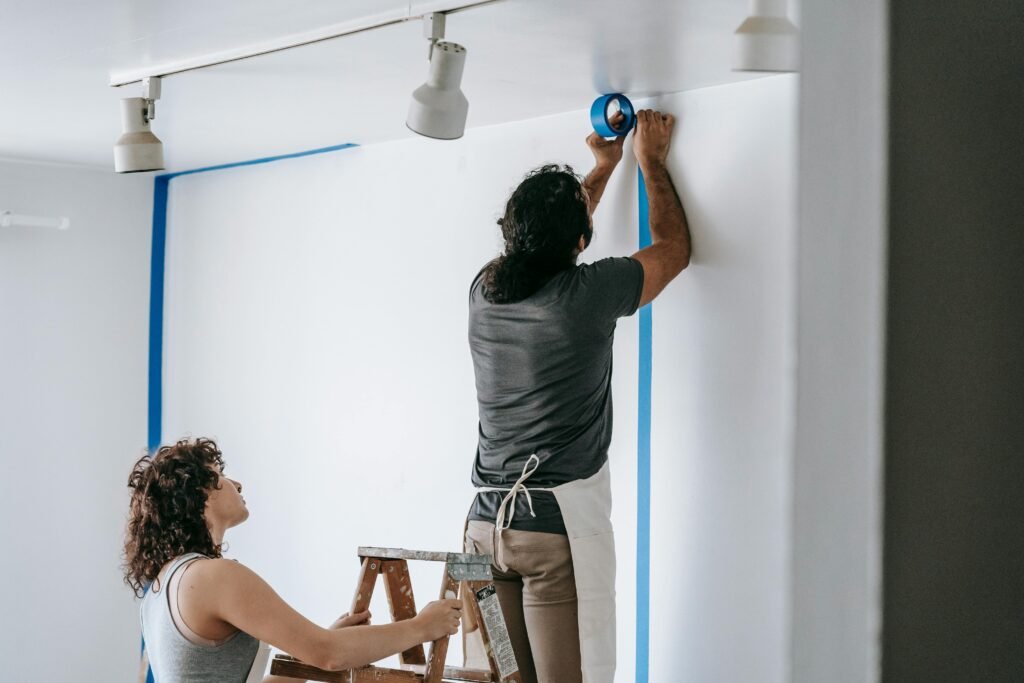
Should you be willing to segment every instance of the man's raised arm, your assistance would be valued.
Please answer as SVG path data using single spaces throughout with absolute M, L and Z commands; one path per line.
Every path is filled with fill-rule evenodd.
M 652 244 L 632 255 L 644 268 L 644 282 L 641 294 L 640 307 L 649 303 L 689 264 L 691 250 L 690 235 L 684 210 L 667 169 L 667 160 L 674 123 L 673 116 L 650 110 L 641 110 L 637 115 L 637 124 L 634 136 L 634 152 L 644 176 L 648 201 L 648 215 Z

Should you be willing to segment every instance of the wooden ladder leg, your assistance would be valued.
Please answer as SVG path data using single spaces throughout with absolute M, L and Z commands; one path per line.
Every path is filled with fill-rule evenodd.
M 382 561 L 377 558 L 367 557 L 362 559 L 362 565 L 359 576 L 356 589 L 350 609 L 350 614 L 355 614 L 366 610 L 369 608 L 377 577 L 381 570 Z
M 423 683 L 441 683 L 444 671 L 450 636 L 446 635 L 431 643 L 429 656 L 424 676 Z M 459 592 L 459 581 L 453 578 L 446 563 L 440 593 L 440 599 L 457 599 Z
M 494 680 L 503 683 L 521 683 L 522 680 L 493 581 L 466 581 L 467 594 L 464 604 L 469 603 L 474 618 L 479 628 Z
M 382 565 L 382 575 L 393 622 L 414 618 L 417 614 L 407 560 L 385 560 Z M 423 645 L 418 644 L 399 654 L 401 664 L 425 664 L 426 660 Z

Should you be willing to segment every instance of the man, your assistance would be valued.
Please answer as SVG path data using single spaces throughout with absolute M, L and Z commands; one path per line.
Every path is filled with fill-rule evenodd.
M 616 321 L 652 301 L 689 263 L 690 241 L 685 215 L 666 166 L 674 118 L 646 109 L 638 113 L 633 149 L 646 181 L 652 245 L 628 257 L 608 258 L 584 266 L 575 262 L 593 237 L 591 216 L 621 155 L 624 136 L 609 142 L 593 133 L 586 139 L 597 165 L 582 182 L 569 167 L 545 166 L 529 174 L 509 198 L 500 224 L 505 243 L 504 253 L 486 265 L 471 286 L 469 304 L 469 340 L 474 363 L 479 409 L 479 440 L 472 479 L 479 490 L 469 514 L 465 543 L 467 551 L 493 555 L 496 586 L 523 681 L 611 683 L 615 667 L 614 566 L 608 450 L 612 427 L 612 346 Z

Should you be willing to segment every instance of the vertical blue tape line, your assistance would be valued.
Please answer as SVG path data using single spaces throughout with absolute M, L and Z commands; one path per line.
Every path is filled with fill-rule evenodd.
M 651 394 L 652 372 L 652 303 L 640 309 L 639 326 L 637 482 L 637 546 L 636 569 L 636 683 L 649 683 L 650 630 L 650 536 L 651 462 Z M 639 233 L 639 247 L 643 249 L 651 244 L 649 225 L 649 210 L 645 183 L 642 173 L 638 170 Z
M 150 303 L 148 375 L 148 409 L 147 448 L 150 454 L 154 453 L 161 441 L 162 421 L 162 353 L 165 255 L 167 206 L 170 176 L 156 176 L 154 184 L 152 227 Z M 146 683 L 154 683 L 152 668 L 147 668 Z M 145 654 L 145 640 L 141 639 L 141 652 Z
M 151 454 L 160 446 L 162 431 L 162 361 L 164 286 L 166 229 L 168 195 L 170 175 L 155 177 L 154 188 L 152 228 L 149 341 L 148 422 L 147 447 Z
M 150 454 L 154 453 L 162 441 L 162 380 L 165 262 L 168 200 L 170 180 L 179 176 L 259 164 L 314 155 L 356 147 L 356 144 L 348 143 L 294 153 L 225 164 L 155 176 L 152 223 L 151 271 L 148 370 L 148 411 L 147 448 Z M 154 683 L 152 669 L 148 668 L 146 683 Z M 145 651 L 144 639 L 140 648 Z

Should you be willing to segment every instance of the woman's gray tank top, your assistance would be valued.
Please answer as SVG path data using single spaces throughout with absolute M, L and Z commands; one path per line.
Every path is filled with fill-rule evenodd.
M 259 641 L 240 630 L 220 644 L 213 646 L 197 645 L 187 640 L 174 623 L 170 609 L 168 588 L 175 573 L 190 561 L 206 557 L 197 553 L 189 553 L 174 559 L 156 591 L 152 585 L 141 601 L 140 612 L 145 647 L 156 683 L 245 683 L 259 648 Z

